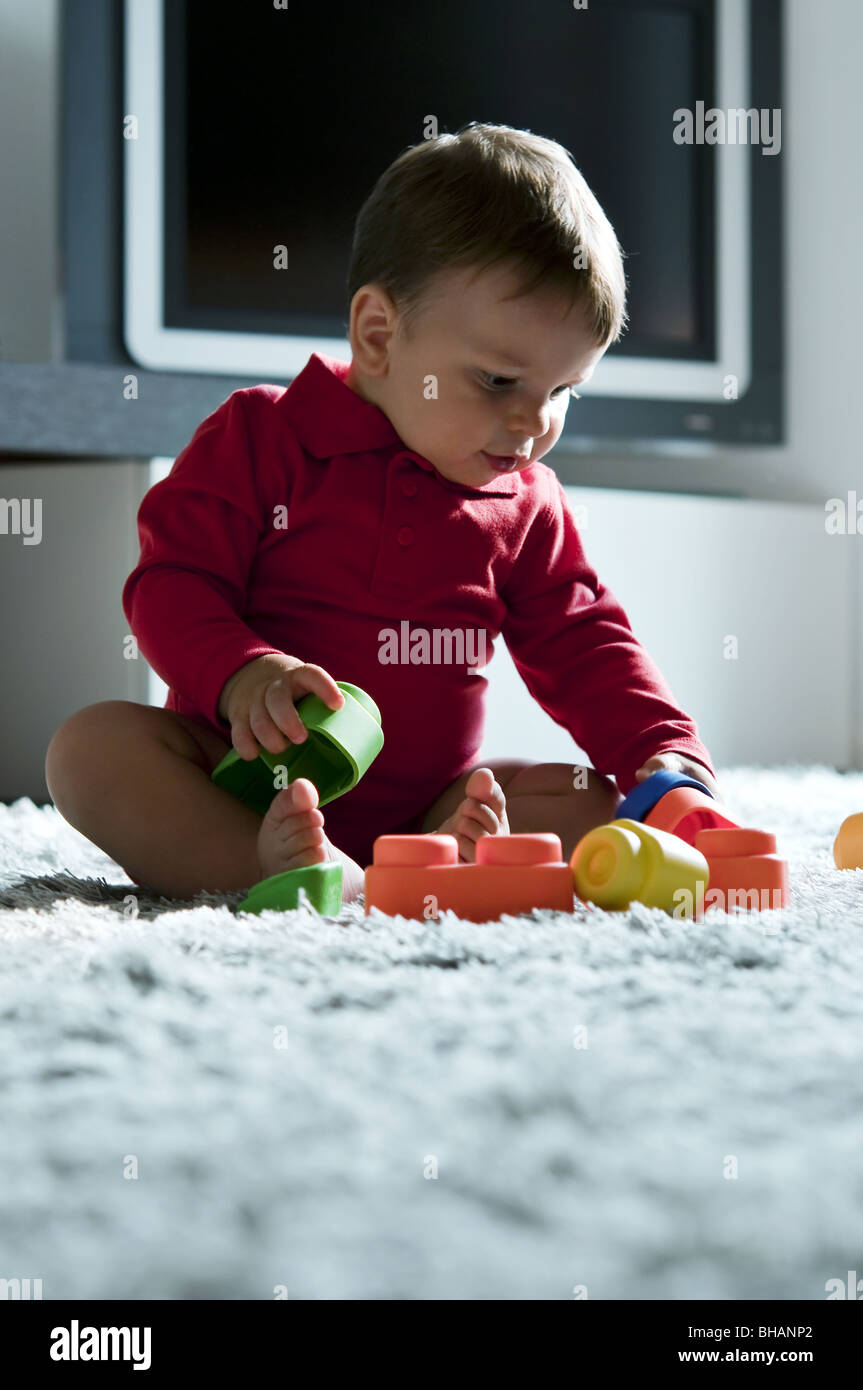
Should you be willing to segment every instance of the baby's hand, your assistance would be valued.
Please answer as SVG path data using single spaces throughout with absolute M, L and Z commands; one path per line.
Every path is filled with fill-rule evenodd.
M 288 743 L 301 743 L 308 737 L 307 731 L 295 707 L 295 701 L 312 692 L 333 710 L 341 708 L 345 698 L 331 676 L 318 665 L 304 663 L 286 654 L 268 653 L 247 663 L 226 682 L 219 701 L 219 712 L 231 725 L 231 742 L 242 759 L 251 760 L 259 756 L 261 745 L 274 755 L 284 751 Z
M 690 757 L 672 752 L 651 757 L 635 773 L 637 782 L 641 782 L 658 770 L 667 770 L 684 773 L 703 783 L 717 800 L 722 799 L 716 780 L 704 766 Z

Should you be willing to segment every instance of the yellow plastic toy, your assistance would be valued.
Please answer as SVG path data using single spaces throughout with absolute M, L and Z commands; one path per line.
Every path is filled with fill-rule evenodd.
M 863 813 L 855 813 L 846 818 L 841 825 L 833 846 L 834 861 L 838 869 L 854 869 L 863 867 Z
M 705 856 L 678 836 L 627 818 L 621 818 L 587 833 L 577 844 L 571 859 L 576 894 L 582 899 L 609 910 L 626 909 L 634 900 L 680 917 L 696 916 L 709 882 L 709 867 Z

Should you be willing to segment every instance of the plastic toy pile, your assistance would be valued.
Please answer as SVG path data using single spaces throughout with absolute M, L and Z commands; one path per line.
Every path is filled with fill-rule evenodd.
M 789 906 L 788 863 L 779 856 L 773 833 L 739 824 L 701 782 L 682 774 L 659 770 L 623 798 L 614 821 L 585 833 L 566 864 L 559 836 L 547 833 L 486 836 L 477 841 L 475 864 L 460 863 L 456 838 L 446 834 L 383 835 L 374 842 L 374 862 L 365 871 L 365 910 L 426 920 L 448 910 L 473 922 L 486 922 L 538 909 L 573 911 L 577 900 L 611 911 L 625 909 L 635 901 L 679 917 L 698 921 L 710 907 L 756 911 Z M 301 776 L 310 779 L 318 790 L 320 807 L 352 790 L 379 754 L 384 740 L 379 709 L 371 697 L 355 685 L 337 681 L 346 702 L 334 712 L 315 695 L 306 696 L 297 707 L 310 737 L 276 755 L 262 749 L 257 760 L 244 761 L 232 750 L 211 774 L 214 781 L 264 815 L 276 792 Z M 256 883 L 236 911 L 292 910 L 305 902 L 323 915 L 337 916 L 342 902 L 342 867 L 336 862 L 285 871 Z M 863 868 L 863 813 L 849 816 L 842 824 L 833 847 L 837 869 Z

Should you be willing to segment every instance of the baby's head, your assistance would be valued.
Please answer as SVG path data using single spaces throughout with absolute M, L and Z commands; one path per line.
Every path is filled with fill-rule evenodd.
M 406 150 L 382 175 L 357 217 L 348 282 L 352 365 L 347 384 L 384 411 L 407 446 L 429 460 L 445 478 L 480 487 L 500 474 L 486 455 L 517 458 L 503 469 L 524 467 L 551 450 L 562 430 L 570 394 L 589 377 L 608 346 L 619 339 L 626 323 L 624 262 L 613 228 L 566 150 L 556 142 L 510 127 L 472 123 L 455 134 L 445 134 Z

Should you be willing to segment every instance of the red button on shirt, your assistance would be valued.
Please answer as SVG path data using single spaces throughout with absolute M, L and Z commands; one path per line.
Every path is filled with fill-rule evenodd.
M 713 769 L 694 722 L 681 711 L 649 655 L 632 634 L 624 611 L 590 566 L 555 473 L 541 462 L 477 488 L 454 483 L 403 443 L 384 413 L 345 384 L 350 364 L 315 352 L 289 387 L 267 384 L 235 391 L 201 424 L 166 478 L 149 490 L 138 512 L 141 559 L 123 587 L 123 608 L 142 654 L 170 688 L 165 707 L 199 719 L 230 743 L 230 729 L 217 713 L 223 683 L 246 662 L 269 652 L 287 652 L 369 692 L 381 708 L 385 743 L 377 761 L 353 791 L 325 807 L 327 831 L 335 844 L 366 865 L 377 834 L 419 828 L 424 811 L 449 783 L 479 760 L 486 679 L 473 673 L 480 639 L 488 659 L 494 637 L 502 634 L 529 689 L 542 707 L 569 732 L 599 770 L 616 777 L 624 793 L 634 785 L 634 771 L 652 754 L 680 750 Z M 411 659 L 417 630 L 431 638 L 445 629 L 462 635 L 468 659 L 459 663 L 445 644 L 431 661 Z M 403 499 L 418 480 L 403 477 L 406 459 L 424 472 L 423 525 L 419 532 L 402 524 Z M 521 753 L 514 727 L 512 757 Z

